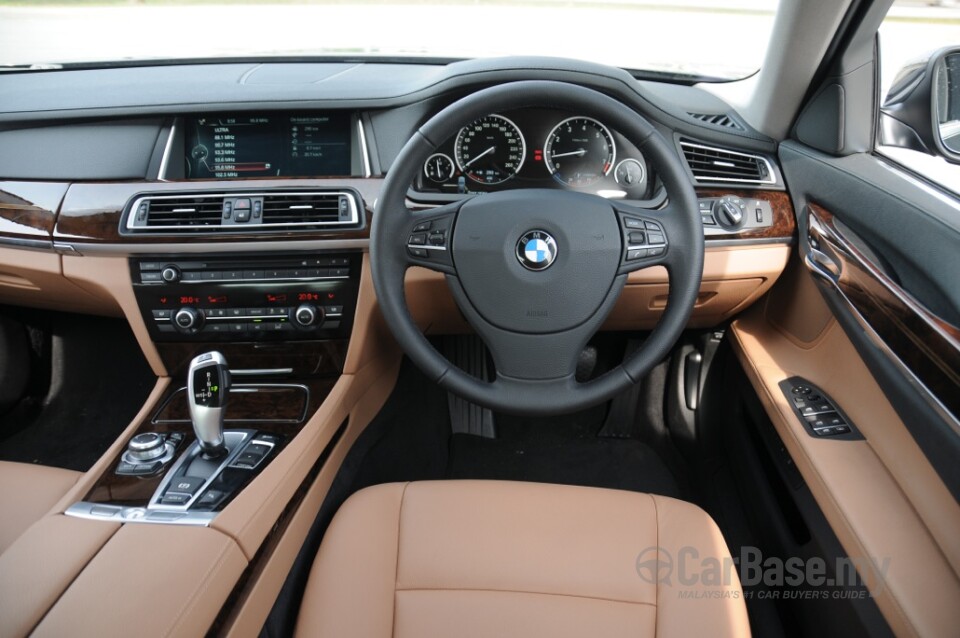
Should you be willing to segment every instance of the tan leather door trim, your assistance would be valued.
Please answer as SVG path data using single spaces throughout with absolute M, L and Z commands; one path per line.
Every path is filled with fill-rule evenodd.
M 808 275 L 793 273 L 783 279 L 804 301 L 801 320 L 782 316 L 795 307 L 781 302 L 791 291 L 776 289 L 765 304 L 755 306 L 730 326 L 733 347 L 776 429 L 849 556 L 859 559 L 890 560 L 885 576 L 867 583 L 888 623 L 899 636 L 954 636 L 960 623 L 960 545 L 960 507 L 937 475 L 838 324 L 828 318 L 829 312 L 819 295 L 809 295 L 806 287 L 814 285 Z M 862 441 L 819 440 L 807 434 L 776 384 L 794 374 L 805 378 L 826 390 L 855 423 L 866 439 Z M 812 325 L 824 326 L 818 334 L 793 332 L 791 328 Z M 798 259 L 789 268 L 801 269 Z

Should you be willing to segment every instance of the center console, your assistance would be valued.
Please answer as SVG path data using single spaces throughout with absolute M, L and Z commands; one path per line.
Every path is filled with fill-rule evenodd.
M 209 257 L 189 256 L 176 257 L 162 256 L 137 258 L 130 261 L 131 276 L 138 305 L 150 335 L 155 342 L 178 342 L 295 341 L 348 338 L 352 326 L 358 286 L 361 254 L 357 253 L 256 256 L 242 255 Z
M 341 373 L 356 310 L 362 263 L 362 252 L 322 252 L 302 253 L 139 256 L 128 261 L 136 302 L 147 329 L 174 382 L 138 426 L 126 447 L 88 494 L 65 511 L 69 516 L 120 522 L 207 526 L 292 441 L 323 402 Z

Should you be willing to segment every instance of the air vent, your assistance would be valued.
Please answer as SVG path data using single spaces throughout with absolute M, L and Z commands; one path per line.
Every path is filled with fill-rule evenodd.
M 126 230 L 141 233 L 149 232 L 170 234 L 187 233 L 245 232 L 250 231 L 261 232 L 301 229 L 320 230 L 327 228 L 359 227 L 361 223 L 357 196 L 351 192 L 333 191 L 294 192 L 274 191 L 266 193 L 227 193 L 187 195 L 143 195 L 134 200 L 126 218 Z
M 221 220 L 222 198 L 208 197 L 173 197 L 152 199 L 138 205 L 138 210 L 146 210 L 144 226 L 149 227 L 188 227 L 219 226 Z
M 742 126 L 726 114 L 705 114 L 688 112 L 688 115 L 701 122 L 715 126 L 736 130 L 744 130 Z
M 342 214 L 349 211 L 349 203 L 346 197 L 342 195 L 327 193 L 313 193 L 309 194 L 280 194 L 263 196 L 263 218 L 265 224 L 302 225 L 306 224 L 313 225 L 339 222 Z
M 688 141 L 681 141 L 680 144 L 691 171 L 698 182 L 731 182 L 751 184 L 772 184 L 777 181 L 769 162 L 763 157 L 720 148 L 706 146 Z

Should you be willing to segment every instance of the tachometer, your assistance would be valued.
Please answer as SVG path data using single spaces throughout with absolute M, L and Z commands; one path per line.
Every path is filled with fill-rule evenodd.
M 510 120 L 500 115 L 488 115 L 461 129 L 455 141 L 455 159 L 460 170 L 470 179 L 483 184 L 499 184 L 513 177 L 519 170 L 525 158 L 526 148 L 525 141 L 519 128 Z
M 547 168 L 551 175 L 560 182 L 569 186 L 585 186 L 595 183 L 608 174 L 614 165 L 616 157 L 616 146 L 610 131 L 600 122 L 591 118 L 581 116 L 567 119 L 561 122 L 551 131 L 544 144 L 544 160 Z

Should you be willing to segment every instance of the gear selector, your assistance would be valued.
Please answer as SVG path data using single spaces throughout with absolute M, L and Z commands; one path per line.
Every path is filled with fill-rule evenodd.
M 221 353 L 214 351 L 197 356 L 190 362 L 188 373 L 188 392 L 189 410 L 194 432 L 205 457 L 209 459 L 219 458 L 226 452 L 223 423 L 225 410 L 230 387 L 230 372 L 225 358 Z

